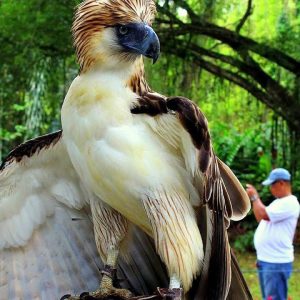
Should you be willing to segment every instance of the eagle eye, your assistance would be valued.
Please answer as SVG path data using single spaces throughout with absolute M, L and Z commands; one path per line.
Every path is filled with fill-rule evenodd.
M 121 25 L 118 30 L 120 31 L 118 32 L 122 35 L 126 35 L 127 34 L 129 30 L 127 26 L 123 25 Z

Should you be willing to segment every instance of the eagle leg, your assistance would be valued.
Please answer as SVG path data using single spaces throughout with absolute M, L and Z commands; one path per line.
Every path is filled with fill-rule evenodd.
M 63 296 L 60 300 L 66 300 L 64 299 L 73 300 L 87 300 L 96 299 L 94 300 L 106 299 L 112 297 L 118 297 L 118 299 L 130 299 L 133 295 L 129 290 L 116 288 L 113 285 L 113 281 L 116 275 L 116 264 L 118 256 L 119 251 L 114 247 L 110 247 L 107 254 L 107 259 L 106 264 L 104 268 L 101 272 L 103 275 L 100 285 L 99 289 L 90 293 L 86 292 L 83 293 L 79 296 L 75 296 L 67 295 Z
M 90 295 L 97 299 L 101 299 L 110 296 L 117 296 L 123 299 L 127 299 L 132 296 L 131 292 L 125 289 L 120 289 L 113 286 L 114 279 L 116 275 L 116 267 L 121 245 L 128 236 L 128 224 L 126 219 L 116 211 L 101 201 L 97 200 L 95 201 L 91 201 L 91 208 L 94 226 L 95 237 L 96 245 L 103 262 L 105 262 L 104 270 L 101 272 L 103 276 L 98 290 L 90 293 Z
M 132 294 L 129 290 L 125 289 L 115 288 L 113 285 L 113 281 L 116 275 L 116 264 L 119 252 L 115 247 L 110 247 L 107 254 L 107 260 L 106 264 L 104 268 L 101 272 L 103 275 L 100 285 L 99 289 L 95 291 L 88 294 L 96 299 L 102 299 L 109 296 L 117 296 L 121 298 L 122 299 L 127 299 L 133 296 L 132 295 Z
M 157 294 L 161 299 L 168 300 L 182 300 L 183 290 L 184 289 L 180 288 L 181 283 L 180 280 L 177 275 L 171 275 L 170 277 L 170 281 L 169 288 L 157 288 Z
M 102 277 L 99 288 L 96 291 L 83 293 L 79 296 L 74 296 L 66 295 L 60 299 L 77 300 L 84 299 L 88 300 L 93 299 L 106 299 L 110 298 L 127 299 L 133 296 L 129 290 L 116 288 L 113 285 L 116 274 L 117 261 L 121 245 L 128 236 L 128 223 L 126 219 L 116 211 L 107 205 L 99 199 L 91 199 L 90 203 L 94 227 L 95 239 L 96 245 L 102 260 L 104 263 L 104 268 L 101 272 L 103 276 Z

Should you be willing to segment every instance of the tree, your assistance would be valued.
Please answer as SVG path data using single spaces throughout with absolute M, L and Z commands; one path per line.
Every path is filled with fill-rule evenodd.
M 0 42 L 2 46 L 1 52 L 0 73 L 0 161 L 2 155 L 7 153 L 10 149 L 26 139 L 54 130 L 59 126 L 59 117 L 61 105 L 66 91 L 66 86 L 68 79 L 68 74 L 76 69 L 70 29 L 72 21 L 74 8 L 79 1 L 63 1 L 21 0 L 16 2 L 12 1 L 0 1 Z
M 212 17 L 211 8 L 216 5 L 216 1 L 207 1 L 207 10 L 200 12 L 195 9 L 194 1 L 173 0 L 175 1 L 161 1 L 159 7 L 159 16 L 158 20 L 163 51 L 174 55 L 199 68 L 204 69 L 214 75 L 227 80 L 243 88 L 257 99 L 262 102 L 286 121 L 290 130 L 292 147 L 292 157 L 290 166 L 295 170 L 299 152 L 300 122 L 298 114 L 300 107 L 300 62 L 297 58 L 296 46 L 299 45 L 299 28 L 293 29 L 288 22 L 286 12 L 283 11 L 279 24 L 278 42 L 272 45 L 249 38 L 240 33 L 253 12 L 253 2 L 249 0 L 244 14 L 232 29 L 212 23 L 208 19 Z M 282 36 L 288 33 L 294 40 L 294 49 L 289 49 L 289 52 L 281 50 L 277 47 L 282 41 Z M 295 17 L 299 22 L 299 1 L 298 8 L 295 12 Z M 187 14 L 182 17 L 182 10 Z

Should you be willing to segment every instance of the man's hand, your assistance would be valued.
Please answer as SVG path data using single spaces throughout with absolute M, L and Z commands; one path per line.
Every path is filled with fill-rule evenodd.
M 262 219 L 268 221 L 269 219 L 269 218 L 266 211 L 265 205 L 263 204 L 255 187 L 250 184 L 246 184 L 246 191 L 253 205 L 253 211 L 256 219 L 259 223 Z
M 251 201 L 255 201 L 255 200 L 259 199 L 259 196 L 257 191 L 254 186 L 253 186 L 250 184 L 246 184 L 246 191 Z

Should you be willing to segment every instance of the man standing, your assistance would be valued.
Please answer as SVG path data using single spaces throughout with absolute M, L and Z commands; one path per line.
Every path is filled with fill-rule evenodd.
M 300 206 L 296 197 L 292 193 L 291 182 L 290 184 L 291 177 L 290 173 L 285 169 L 281 168 L 277 168 L 272 171 L 267 179 L 262 184 L 266 186 L 270 186 L 270 192 L 276 198 L 269 206 L 265 206 L 262 202 L 257 191 L 252 185 L 248 184 L 246 190 L 253 205 L 253 210 L 255 217 L 259 224 L 254 236 L 254 243 L 257 254 L 257 262 L 260 286 L 264 300 L 287 300 L 288 280 L 292 271 L 292 263 L 294 259 L 294 255 L 293 240 L 300 211 Z

